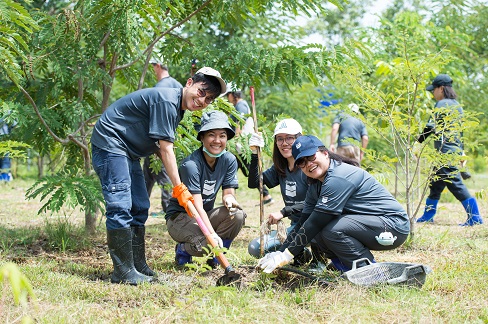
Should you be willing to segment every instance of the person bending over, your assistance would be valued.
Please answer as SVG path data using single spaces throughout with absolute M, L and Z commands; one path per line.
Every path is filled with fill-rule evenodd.
M 176 130 L 186 111 L 195 111 L 204 109 L 226 90 L 226 85 L 219 72 L 209 67 L 204 67 L 188 80 L 183 89 L 167 88 L 150 88 L 138 90 L 116 101 L 107 108 L 95 125 L 91 139 L 93 167 L 99 178 L 105 202 L 106 214 L 107 241 L 114 268 L 111 278 L 112 283 L 126 283 L 134 285 L 154 280 L 155 272 L 146 264 L 145 249 L 145 224 L 147 220 L 150 203 L 140 162 L 140 158 L 156 153 L 161 158 L 173 186 L 173 195 L 182 206 L 187 206 L 187 202 L 193 199 L 178 175 L 177 165 L 173 147 L 176 135 Z

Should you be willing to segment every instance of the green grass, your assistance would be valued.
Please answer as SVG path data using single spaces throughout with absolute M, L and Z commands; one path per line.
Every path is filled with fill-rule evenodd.
M 148 220 L 146 241 L 149 264 L 160 274 L 158 283 L 136 287 L 110 284 L 108 280 L 113 267 L 107 250 L 103 220 L 95 236 L 89 238 L 83 231 L 84 215 L 78 211 L 70 211 L 63 215 L 36 215 L 41 204 L 37 201 L 25 201 L 23 195 L 32 181 L 17 179 L 11 183 L 0 185 L 4 207 L 0 212 L 0 267 L 7 262 L 15 262 L 32 283 L 37 302 L 30 302 L 25 305 L 14 305 L 11 288 L 4 283 L 0 300 L 0 323 L 16 323 L 27 316 L 39 323 L 181 323 L 206 323 L 211 322 L 234 323 L 294 323 L 299 322 L 322 323 L 328 322 L 429 323 L 488 323 L 487 293 L 488 287 L 488 228 L 484 225 L 465 229 L 456 225 L 466 219 L 462 205 L 445 193 L 442 198 L 435 224 L 420 224 L 416 226 L 413 241 L 394 251 L 374 252 L 377 261 L 420 263 L 429 265 L 433 270 L 421 289 L 396 286 L 360 287 L 343 280 L 337 281 L 332 287 L 324 288 L 314 284 L 297 285 L 297 276 L 285 273 L 275 277 L 265 275 L 239 265 L 253 266 L 257 261 L 247 254 L 247 243 L 258 235 L 259 221 L 258 192 L 245 187 L 245 178 L 241 178 L 241 187 L 238 191 L 238 200 L 248 213 L 246 224 L 226 256 L 244 278 L 244 285 L 240 290 L 234 287 L 215 287 L 216 279 L 224 273 L 221 269 L 203 273 L 193 270 L 178 269 L 174 264 L 174 243 L 167 232 L 164 220 L 160 217 L 152 217 Z M 487 177 L 480 176 L 465 183 L 473 193 L 487 187 Z M 265 208 L 265 213 L 281 209 L 278 190 L 274 189 L 275 204 Z M 150 212 L 159 211 L 159 190 L 155 189 L 151 200 L 152 206 Z M 478 201 L 485 220 L 488 203 L 486 198 Z

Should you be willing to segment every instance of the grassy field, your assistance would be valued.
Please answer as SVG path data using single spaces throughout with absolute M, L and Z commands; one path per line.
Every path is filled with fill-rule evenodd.
M 150 217 L 147 224 L 147 245 L 148 263 L 160 274 L 158 283 L 135 287 L 108 283 L 112 266 L 106 245 L 105 228 L 102 219 L 96 237 L 87 237 L 83 231 L 83 214 L 78 211 L 66 211 L 61 215 L 36 215 L 41 203 L 37 201 L 25 201 L 24 193 L 33 182 L 16 180 L 10 183 L 0 183 L 0 190 L 2 206 L 0 210 L 0 266 L 13 261 L 28 278 L 36 296 L 24 305 L 14 305 L 11 288 L 4 281 L 0 301 L 0 323 L 17 323 L 28 317 L 39 323 L 206 323 L 210 322 L 229 323 L 330 323 L 334 322 L 391 323 L 488 323 L 488 225 L 465 228 L 457 226 L 467 218 L 462 207 L 449 193 L 443 196 L 435 223 L 416 226 L 413 242 L 394 251 L 374 253 L 377 261 L 419 263 L 429 265 L 433 270 L 422 289 L 395 286 L 361 287 L 339 278 L 332 272 L 323 273 L 324 278 L 333 281 L 332 285 L 323 287 L 290 273 L 282 273 L 276 278 L 271 278 L 255 271 L 252 267 L 257 261 L 247 254 L 247 243 L 258 235 L 259 223 L 258 191 L 243 187 L 238 190 L 238 198 L 248 215 L 245 226 L 226 256 L 243 277 L 243 286 L 239 289 L 232 287 L 216 287 L 215 282 L 224 272 L 220 269 L 203 273 L 193 270 L 178 269 L 174 264 L 174 243 L 167 233 L 163 217 Z M 466 182 L 469 189 L 475 191 L 488 187 L 486 177 L 480 176 Z M 151 212 L 159 212 L 159 191 L 156 187 L 151 198 Z M 282 205 L 277 190 L 272 189 L 276 202 L 265 209 L 265 213 L 280 209 Z M 478 200 L 481 212 L 487 222 L 488 199 Z

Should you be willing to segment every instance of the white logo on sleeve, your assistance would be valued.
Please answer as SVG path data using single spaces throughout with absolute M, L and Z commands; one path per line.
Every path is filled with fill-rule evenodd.
M 296 182 L 286 181 L 285 188 L 285 192 L 286 196 L 291 197 L 296 197 L 296 191 L 297 189 Z
M 326 204 L 328 200 L 328 197 L 322 197 L 321 201 L 322 199 L 322 204 Z
M 203 190 L 202 194 L 205 195 L 211 195 L 215 193 L 215 188 L 216 182 L 214 179 L 213 181 L 209 181 L 205 180 L 203 188 Z

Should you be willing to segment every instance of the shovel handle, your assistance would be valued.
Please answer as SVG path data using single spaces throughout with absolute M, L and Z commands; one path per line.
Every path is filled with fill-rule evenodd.
M 259 203 L 260 211 L 260 228 L 264 222 L 264 204 L 263 189 L 264 187 L 262 171 L 263 167 L 263 163 L 261 151 L 261 147 L 257 147 L 258 166 L 259 180 L 260 204 Z M 257 115 L 255 103 L 255 97 L 254 88 L 252 85 L 250 88 L 250 93 L 252 110 L 254 125 L 254 130 L 257 134 L 258 130 L 257 119 Z M 260 233 L 260 257 L 264 256 L 264 237 L 263 233 Z
M 210 232 L 192 202 L 188 200 L 187 206 L 191 213 L 191 215 L 196 221 L 201 230 L 205 237 L 208 243 L 214 248 L 218 246 L 217 242 L 212 237 Z M 230 275 L 235 275 L 235 271 L 228 261 L 225 256 L 223 252 L 219 252 L 216 256 L 217 259 L 222 268 L 225 270 L 225 274 Z

